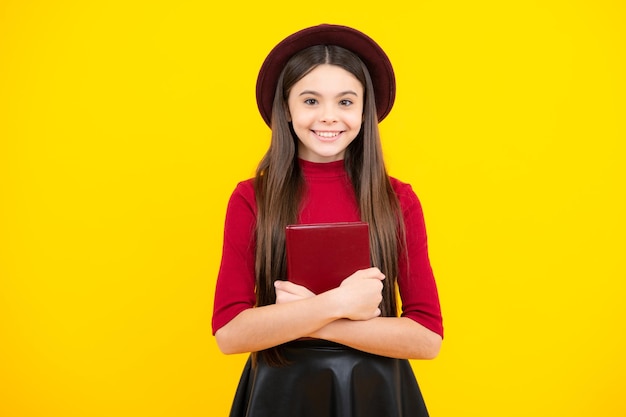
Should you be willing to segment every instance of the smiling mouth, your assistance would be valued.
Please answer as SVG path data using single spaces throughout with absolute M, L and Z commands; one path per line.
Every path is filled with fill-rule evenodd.
M 336 137 L 340 135 L 343 132 L 337 131 L 314 131 L 315 134 L 320 137 L 327 139 L 331 139 Z

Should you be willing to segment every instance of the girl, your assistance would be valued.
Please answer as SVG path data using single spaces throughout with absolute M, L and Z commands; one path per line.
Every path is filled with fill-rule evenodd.
M 269 54 L 261 68 L 257 83 L 257 102 L 262 116 L 273 132 L 270 147 L 258 166 L 256 178 L 239 183 L 231 197 L 226 214 L 223 254 L 215 294 L 213 332 L 220 348 L 225 354 L 251 352 L 235 396 L 231 416 L 266 417 L 323 416 L 428 416 L 427 411 L 408 359 L 429 359 L 437 356 L 444 335 L 437 291 L 428 257 L 425 228 L 421 206 L 411 186 L 386 175 L 377 124 L 390 112 L 395 96 L 395 80 L 392 67 L 384 51 L 367 35 L 346 26 L 320 25 L 294 33 L 278 44 Z M 340 286 L 317 295 L 302 286 L 286 281 L 285 228 L 288 224 L 341 222 L 362 221 L 369 223 L 371 267 L 347 276 Z M 398 318 L 397 291 L 403 304 Z

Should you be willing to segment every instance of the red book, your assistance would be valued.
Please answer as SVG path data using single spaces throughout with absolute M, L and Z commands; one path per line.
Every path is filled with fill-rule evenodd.
M 344 222 L 340 223 L 306 224 L 286 226 L 286 241 L 287 275 L 289 281 L 304 286 L 316 294 L 338 287 L 343 280 L 358 270 L 371 267 L 369 244 L 369 237 L 368 224 L 363 222 Z

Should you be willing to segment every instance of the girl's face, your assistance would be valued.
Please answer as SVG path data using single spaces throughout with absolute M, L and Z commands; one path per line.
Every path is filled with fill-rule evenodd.
M 302 159 L 313 162 L 330 162 L 343 159 L 347 147 L 355 139 L 361 128 L 364 100 L 364 89 L 360 82 L 349 72 L 338 66 L 324 64 L 318 66 L 292 86 L 288 99 L 289 116 L 296 134 L 299 139 L 298 156 Z

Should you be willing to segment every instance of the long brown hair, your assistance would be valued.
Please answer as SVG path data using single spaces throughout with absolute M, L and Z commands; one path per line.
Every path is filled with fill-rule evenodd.
M 365 93 L 362 129 L 346 150 L 344 159 L 345 167 L 359 203 L 361 220 L 370 225 L 370 252 L 372 265 L 377 266 L 385 276 L 381 309 L 383 316 L 397 316 L 396 283 L 400 246 L 404 239 L 404 227 L 399 203 L 390 183 L 383 160 L 372 81 L 366 66 L 355 54 L 343 48 L 332 45 L 319 45 L 302 50 L 288 61 L 279 78 L 274 98 L 271 123 L 272 127 L 271 145 L 258 166 L 255 181 L 257 208 L 255 273 L 257 307 L 275 303 L 276 299 L 273 281 L 286 278 L 285 237 L 285 225 L 296 223 L 303 187 L 303 180 L 297 159 L 298 140 L 289 122 L 287 101 L 292 86 L 320 64 L 337 65 L 354 75 L 363 85 Z M 259 352 L 268 364 L 278 366 L 286 363 L 279 347 Z

